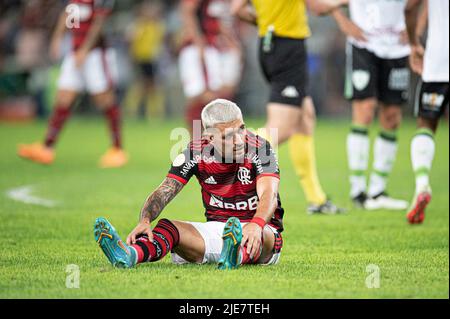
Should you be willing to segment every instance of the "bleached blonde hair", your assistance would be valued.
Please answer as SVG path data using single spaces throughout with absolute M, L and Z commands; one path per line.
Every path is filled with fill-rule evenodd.
M 204 129 L 206 130 L 212 128 L 217 124 L 228 123 L 239 119 L 243 119 L 242 111 L 236 104 L 228 100 L 224 99 L 216 99 L 204 107 L 202 111 L 201 117 Z

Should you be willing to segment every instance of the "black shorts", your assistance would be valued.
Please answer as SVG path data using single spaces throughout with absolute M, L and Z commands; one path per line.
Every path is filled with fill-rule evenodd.
M 449 103 L 449 83 L 441 82 L 443 83 L 433 82 L 428 83 L 424 82 L 419 84 L 419 88 L 417 91 L 416 104 L 415 111 L 417 116 L 427 119 L 438 119 L 444 114 Z
M 271 87 L 270 102 L 274 103 L 278 103 L 301 107 L 303 100 L 308 94 L 307 90 L 308 84 L 308 70 L 306 45 L 305 40 L 285 38 L 274 36 L 272 48 L 270 52 L 264 52 L 263 47 L 263 39 L 260 39 L 259 58 L 263 73 L 266 79 L 270 84 Z
M 156 68 L 154 63 L 152 62 L 148 62 L 146 63 L 140 63 L 139 66 L 142 76 L 148 79 L 152 80 L 155 76 L 156 72 Z
M 408 63 L 408 57 L 393 59 L 386 59 L 380 58 L 371 52 L 365 49 L 359 48 L 349 44 L 347 50 L 347 69 L 345 95 L 348 100 L 362 100 L 370 98 L 375 98 L 382 103 L 387 104 L 401 105 L 408 100 L 410 73 Z

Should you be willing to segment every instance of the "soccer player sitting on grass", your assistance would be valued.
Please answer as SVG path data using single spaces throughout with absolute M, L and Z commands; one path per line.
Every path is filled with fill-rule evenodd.
M 201 140 L 191 142 L 186 150 L 175 159 L 169 173 L 163 182 L 148 198 L 141 212 L 139 224 L 129 235 L 124 244 L 112 225 L 104 218 L 97 219 L 94 227 L 95 239 L 114 267 L 129 268 L 141 263 L 158 261 L 168 253 L 172 251 L 172 260 L 175 264 L 194 263 L 218 263 L 220 269 L 232 269 L 244 264 L 261 264 L 272 265 L 278 263 L 282 247 L 283 213 L 278 193 L 279 181 L 279 169 L 275 153 L 268 142 L 262 138 L 246 130 L 241 111 L 237 105 L 227 100 L 214 100 L 202 110 L 202 121 L 205 131 Z M 206 223 L 159 220 L 155 228 L 151 229 L 151 223 L 155 221 L 169 202 L 180 192 L 194 174 L 202 187 L 202 197 L 206 212 Z

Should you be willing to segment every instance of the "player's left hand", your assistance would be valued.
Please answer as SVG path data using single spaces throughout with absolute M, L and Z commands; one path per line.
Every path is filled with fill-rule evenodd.
M 249 223 L 243 227 L 243 232 L 242 247 L 245 247 L 246 243 L 247 245 L 247 252 L 249 255 L 251 260 L 252 259 L 258 255 L 259 250 L 261 249 L 262 241 L 262 231 L 261 227 L 257 224 L 253 223 Z
M 87 57 L 88 53 L 88 52 L 82 49 L 80 49 L 75 52 L 75 64 L 77 68 L 80 68 L 84 63 Z

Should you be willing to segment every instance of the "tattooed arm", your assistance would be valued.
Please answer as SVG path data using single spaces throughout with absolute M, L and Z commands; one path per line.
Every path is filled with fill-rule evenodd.
M 147 199 L 141 211 L 140 222 L 150 223 L 158 218 L 158 217 L 167 204 L 180 192 L 184 185 L 180 182 L 172 178 L 166 178 L 163 182 Z
M 166 178 L 163 182 L 147 199 L 141 211 L 140 217 L 140 221 L 136 228 L 131 232 L 127 239 L 127 245 L 135 244 L 137 235 L 147 235 L 151 241 L 153 237 L 151 226 L 151 222 L 157 219 L 163 210 L 176 195 L 181 191 L 184 186 L 182 183 L 172 178 Z

